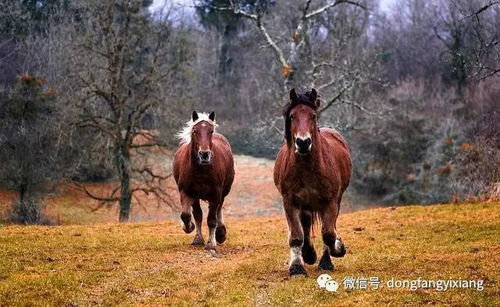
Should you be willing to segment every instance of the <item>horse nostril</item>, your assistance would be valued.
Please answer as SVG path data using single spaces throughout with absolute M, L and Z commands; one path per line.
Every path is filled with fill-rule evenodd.
M 301 148 L 308 147 L 310 146 L 312 141 L 311 142 L 311 138 L 302 139 L 298 138 L 296 140 L 296 145 Z
M 303 139 L 299 138 L 296 138 L 296 151 L 300 154 L 306 154 L 311 151 L 312 143 L 312 139 L 309 137 Z
M 200 155 L 203 160 L 208 160 L 209 158 L 209 152 L 207 151 L 203 151 L 199 153 L 202 155 Z

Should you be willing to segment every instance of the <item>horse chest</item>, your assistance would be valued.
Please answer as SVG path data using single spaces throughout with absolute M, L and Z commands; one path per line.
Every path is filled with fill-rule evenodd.
M 291 192 L 295 201 L 304 206 L 310 207 L 314 209 L 322 206 L 328 203 L 332 198 L 331 188 L 329 182 L 324 179 L 320 174 L 316 174 L 312 175 L 307 175 L 297 176 L 297 178 Z
M 318 189 L 310 187 L 303 187 L 299 189 L 294 193 L 294 198 L 299 202 L 304 205 L 306 205 L 310 206 L 318 203 L 321 202 L 322 196 L 322 195 Z
M 200 199 L 209 201 L 218 198 L 219 190 L 219 186 L 217 183 L 218 181 L 213 174 L 209 173 L 207 174 L 198 174 L 197 176 L 193 176 L 186 185 L 186 192 L 191 196 L 195 198 L 200 198 Z

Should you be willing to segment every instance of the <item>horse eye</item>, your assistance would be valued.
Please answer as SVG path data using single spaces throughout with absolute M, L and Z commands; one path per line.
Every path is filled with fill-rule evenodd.
M 312 119 L 316 119 L 317 115 L 315 114 L 313 114 L 312 117 Z
M 290 119 L 292 120 L 295 119 L 294 115 L 290 115 Z

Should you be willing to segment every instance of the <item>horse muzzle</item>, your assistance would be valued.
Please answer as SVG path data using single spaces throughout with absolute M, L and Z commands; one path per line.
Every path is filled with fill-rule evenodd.
M 310 137 L 302 138 L 297 137 L 295 140 L 296 153 L 302 155 L 306 155 L 311 152 L 312 146 L 312 140 Z
M 211 164 L 212 160 L 212 153 L 210 150 L 206 151 L 204 151 L 200 150 L 199 152 L 198 150 L 198 161 L 200 165 L 207 165 Z

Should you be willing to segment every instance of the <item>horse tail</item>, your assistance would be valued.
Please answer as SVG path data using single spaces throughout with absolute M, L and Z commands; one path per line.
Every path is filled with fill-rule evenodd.
M 320 216 L 319 212 L 315 211 L 312 211 L 311 214 L 312 218 L 311 219 L 311 232 L 314 236 L 315 232 L 315 230 L 317 226 L 318 224 L 319 226 Z
M 319 212 L 310 210 L 308 209 L 302 209 L 301 218 L 302 227 L 310 227 L 310 231 L 313 236 L 314 234 L 316 225 L 319 224 L 320 216 Z

